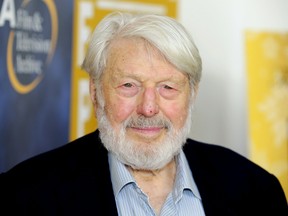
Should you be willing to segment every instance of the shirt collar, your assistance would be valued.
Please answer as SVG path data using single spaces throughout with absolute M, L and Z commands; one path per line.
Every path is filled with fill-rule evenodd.
M 174 188 L 172 193 L 175 198 L 182 196 L 183 190 L 187 189 L 191 191 L 198 199 L 201 199 L 199 191 L 193 178 L 192 172 L 190 168 L 185 155 L 181 149 L 180 153 L 176 157 L 177 170 L 175 184 Z M 118 160 L 115 155 L 109 152 L 108 157 L 111 178 L 113 187 L 114 195 L 116 197 L 122 188 L 126 185 L 130 183 L 136 183 L 133 177 L 123 163 Z
M 135 183 L 135 181 L 133 177 L 123 163 L 122 163 L 117 159 L 115 155 L 110 152 L 108 154 L 108 158 L 110 170 L 110 172 L 113 188 L 115 198 L 116 197 L 122 188 L 126 185 L 130 183 Z
M 188 162 L 185 155 L 183 151 L 181 149 L 181 151 L 179 154 L 176 159 L 177 165 L 177 170 L 175 182 L 175 185 L 172 193 L 175 198 L 182 196 L 183 190 L 187 189 L 191 191 L 194 195 L 196 197 L 201 200 L 201 197 L 193 177 L 192 171 L 189 166 Z

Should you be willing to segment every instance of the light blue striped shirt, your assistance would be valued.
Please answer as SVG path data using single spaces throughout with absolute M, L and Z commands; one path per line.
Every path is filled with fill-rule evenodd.
M 200 195 L 194 180 L 186 158 L 182 150 L 181 152 L 176 158 L 177 169 L 175 183 L 172 191 L 168 196 L 161 210 L 160 216 L 177 216 L 175 215 L 184 216 L 201 216 L 205 215 L 202 204 Z M 118 215 L 123 216 L 154 216 L 156 215 L 149 203 L 147 195 L 141 190 L 128 170 L 113 154 L 109 153 L 109 164 L 114 194 L 118 211 Z

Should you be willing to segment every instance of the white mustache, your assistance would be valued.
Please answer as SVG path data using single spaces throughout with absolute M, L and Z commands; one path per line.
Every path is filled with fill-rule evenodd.
M 147 118 L 147 117 L 141 115 L 141 116 L 132 117 L 125 121 L 124 124 L 124 128 L 128 128 L 135 127 L 139 128 L 160 127 L 168 129 L 170 129 L 173 127 L 171 122 L 167 119 L 163 117 L 158 116 L 156 117 L 151 117 Z

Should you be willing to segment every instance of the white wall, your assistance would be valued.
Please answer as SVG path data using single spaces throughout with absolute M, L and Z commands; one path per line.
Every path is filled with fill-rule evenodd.
M 202 57 L 203 65 L 203 75 L 197 100 L 194 110 L 193 123 L 190 136 L 198 140 L 222 145 L 230 148 L 245 156 L 249 156 L 248 148 L 249 143 L 247 107 L 247 103 L 245 59 L 244 31 L 248 29 L 269 30 L 284 32 L 288 32 L 288 0 L 179 0 L 179 19 L 191 32 Z

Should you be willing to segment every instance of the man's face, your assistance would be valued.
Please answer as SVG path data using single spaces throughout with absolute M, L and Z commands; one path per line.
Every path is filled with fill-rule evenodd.
M 131 145 L 130 148 L 131 157 L 140 157 L 141 154 L 147 155 L 154 154 L 157 149 L 165 148 L 167 142 L 172 146 L 177 142 L 177 150 L 173 150 L 171 154 L 180 149 L 189 130 L 186 125 L 185 133 L 178 132 L 185 126 L 189 111 L 190 94 L 191 92 L 188 78 L 169 63 L 159 54 L 157 50 L 140 39 L 123 39 L 112 44 L 112 48 L 109 53 L 107 64 L 102 79 L 102 85 L 104 104 L 103 114 L 105 115 L 105 121 L 109 123 L 107 127 L 101 132 L 110 134 L 104 144 L 110 146 L 113 141 L 112 136 L 117 139 L 121 136 L 125 136 L 123 145 Z M 174 140 L 175 133 L 181 134 L 180 139 Z M 161 156 L 159 151 L 155 156 L 153 160 Z M 103 121 L 99 120 L 100 133 Z M 119 140 L 112 145 L 118 145 Z M 139 152 L 138 156 L 135 152 Z M 96 109 L 101 109 L 97 106 Z

